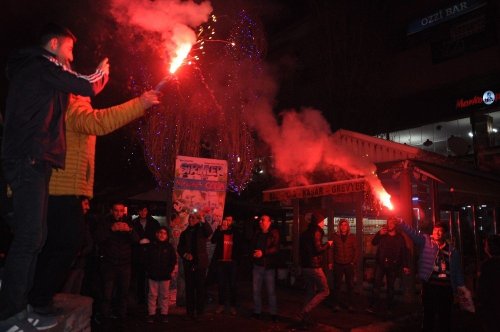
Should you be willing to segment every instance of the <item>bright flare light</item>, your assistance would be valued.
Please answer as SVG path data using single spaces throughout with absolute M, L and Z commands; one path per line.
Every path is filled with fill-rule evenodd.
M 369 184 L 372 190 L 373 195 L 377 197 L 382 205 L 386 207 L 390 210 L 393 210 L 394 208 L 393 204 L 391 202 L 391 196 L 385 189 L 382 184 L 380 180 L 377 176 L 375 171 L 365 175 L 365 179 Z
M 225 40 L 214 39 L 215 33 L 215 24 L 217 20 L 216 16 L 212 14 L 209 22 L 200 26 L 194 39 L 190 35 L 189 31 L 183 30 L 182 29 L 174 33 L 173 43 L 174 42 L 176 46 L 171 62 L 169 70 L 170 74 L 174 74 L 180 66 L 184 63 L 191 65 L 200 60 L 200 56 L 205 55 L 205 43 L 210 42 L 223 43 L 228 44 L 234 47 L 237 43 Z
M 390 210 L 393 210 L 394 208 L 393 204 L 391 202 L 391 195 L 384 191 L 379 191 L 377 194 L 382 204 Z
M 169 71 L 173 75 L 176 71 L 182 64 L 188 55 L 191 49 L 192 45 L 188 43 L 184 43 L 179 45 L 175 52 L 175 55 L 172 60 Z

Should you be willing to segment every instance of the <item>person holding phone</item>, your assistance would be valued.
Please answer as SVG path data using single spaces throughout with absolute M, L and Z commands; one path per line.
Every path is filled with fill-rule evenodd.
M 111 213 L 100 223 L 96 232 L 96 242 L 99 247 L 101 255 L 100 269 L 103 283 L 103 298 L 101 306 L 101 311 L 102 317 L 106 320 L 115 317 L 122 319 L 125 318 L 127 310 L 127 301 L 130 283 L 131 271 L 131 262 L 132 244 L 139 242 L 139 237 L 132 227 L 130 222 L 127 218 L 125 205 L 121 202 L 116 202 L 112 204 Z M 112 299 L 116 292 L 115 311 L 112 311 Z
M 391 217 L 387 219 L 387 224 L 378 231 L 372 240 L 372 245 L 377 246 L 375 274 L 368 312 L 374 313 L 379 299 L 379 291 L 382 285 L 384 277 L 386 278 L 387 300 L 387 313 L 390 314 L 394 306 L 394 284 L 401 271 L 408 275 L 410 271 L 408 265 L 408 251 L 404 238 L 396 229 L 397 218 Z

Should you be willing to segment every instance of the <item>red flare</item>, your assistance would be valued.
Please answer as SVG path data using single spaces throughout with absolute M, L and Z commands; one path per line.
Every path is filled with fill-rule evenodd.
M 181 43 L 175 51 L 175 55 L 172 60 L 170 65 L 169 72 L 173 75 L 176 71 L 182 64 L 188 55 L 191 49 L 192 45 L 189 43 Z
M 391 195 L 389 194 L 384 190 L 385 191 L 381 191 L 377 192 L 378 197 L 382 204 L 390 210 L 394 210 L 394 206 L 391 201 Z

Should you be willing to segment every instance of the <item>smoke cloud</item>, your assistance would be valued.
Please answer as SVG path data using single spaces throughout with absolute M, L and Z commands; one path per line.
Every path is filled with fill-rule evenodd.
M 265 72 L 260 76 L 240 76 L 246 84 L 245 89 L 260 97 L 252 103 L 248 104 L 246 114 L 249 122 L 263 140 L 271 148 L 276 174 L 290 185 L 306 185 L 310 183 L 310 178 L 315 170 L 331 170 L 337 167 L 352 175 L 364 177 L 371 187 L 375 195 L 385 202 L 390 199 L 376 174 L 376 166 L 365 156 L 358 155 L 343 145 L 331 131 L 330 126 L 319 110 L 311 108 L 304 108 L 300 111 L 294 110 L 283 111 L 280 115 L 281 123 L 279 123 L 273 112 L 274 97 L 276 93 L 277 85 L 271 74 Z
M 132 1 L 128 0 L 111 0 L 110 7 L 110 11 L 115 20 L 122 26 L 136 27 L 148 32 L 160 33 L 164 42 L 168 58 L 172 57 L 174 52 L 181 44 L 188 43 L 192 45 L 196 42 L 196 34 L 194 29 L 201 24 L 207 22 L 209 16 L 213 9 L 209 1 L 204 1 L 198 4 L 191 0 L 187 1 L 175 0 L 136 0 Z

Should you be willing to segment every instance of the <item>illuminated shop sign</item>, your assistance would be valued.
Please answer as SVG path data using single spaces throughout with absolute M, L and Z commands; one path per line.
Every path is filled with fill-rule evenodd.
M 486 1 L 480 0 L 467 0 L 465 1 L 461 1 L 447 7 L 435 10 L 435 11 L 423 17 L 417 19 L 411 22 L 408 27 L 407 35 L 410 35 L 445 22 L 465 14 L 482 7 L 486 5 Z
M 464 109 L 469 108 L 475 106 L 480 106 L 484 105 L 488 106 L 493 104 L 497 102 L 500 98 L 500 93 L 498 92 L 496 93 L 490 90 L 488 90 L 481 95 L 477 95 L 467 99 L 461 98 L 456 101 L 456 109 Z

